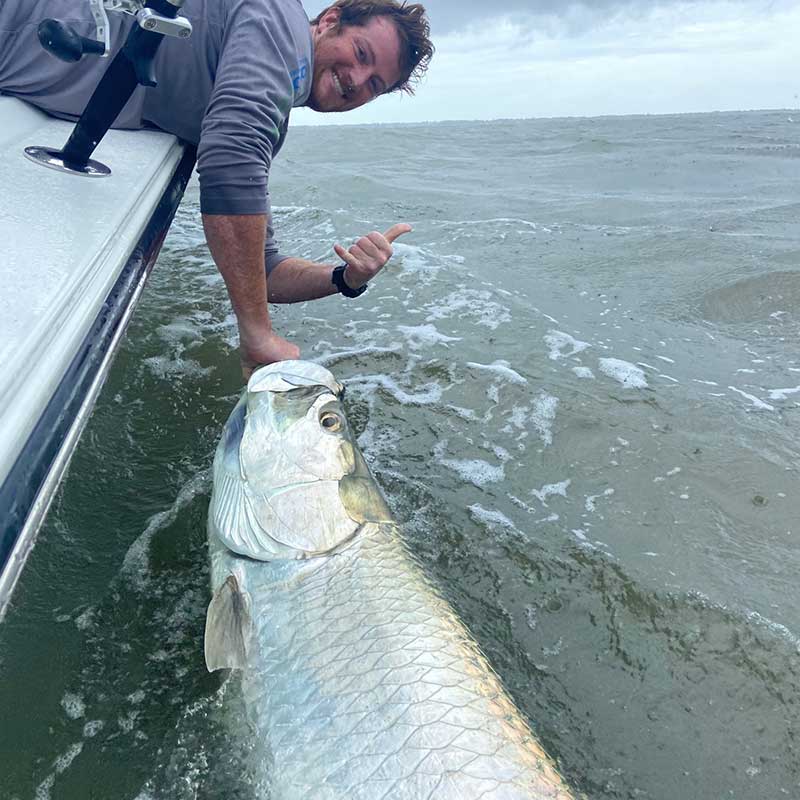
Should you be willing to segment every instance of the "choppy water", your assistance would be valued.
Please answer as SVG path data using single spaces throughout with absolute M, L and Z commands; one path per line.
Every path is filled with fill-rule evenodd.
M 380 280 L 358 301 L 336 298 L 274 310 L 277 328 L 347 383 L 350 418 L 368 460 L 436 583 L 456 607 L 571 782 L 591 798 L 800 798 L 800 591 L 800 503 L 797 489 L 800 447 L 800 114 L 770 113 L 293 130 L 271 180 L 276 222 L 287 253 L 330 259 L 333 244 L 404 219 L 415 227 Z M 201 634 L 208 595 L 204 531 L 212 451 L 240 387 L 234 328 L 223 286 L 203 243 L 195 191 L 189 193 L 0 633 L 0 798 L 48 800 L 253 797 L 247 728 L 235 689 L 204 673 Z

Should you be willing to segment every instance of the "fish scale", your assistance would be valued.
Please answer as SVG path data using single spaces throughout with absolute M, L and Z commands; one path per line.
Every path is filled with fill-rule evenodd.
M 398 527 L 390 524 L 365 524 L 346 550 L 309 561 L 263 563 L 245 559 L 217 546 L 213 561 L 217 584 L 233 573 L 260 613 L 254 617 L 249 665 L 242 675 L 244 697 L 258 734 L 270 751 L 268 780 L 274 798 L 368 798 L 372 800 L 484 798 L 516 800 L 539 798 L 566 800 L 573 797 L 504 690 L 490 666 L 448 604 L 438 595 L 403 543 Z

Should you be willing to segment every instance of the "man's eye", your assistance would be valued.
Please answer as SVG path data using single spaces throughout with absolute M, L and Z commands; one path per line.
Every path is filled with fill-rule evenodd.
M 366 59 L 366 54 L 364 50 L 360 47 L 358 47 L 357 50 L 358 58 L 361 63 L 364 63 Z

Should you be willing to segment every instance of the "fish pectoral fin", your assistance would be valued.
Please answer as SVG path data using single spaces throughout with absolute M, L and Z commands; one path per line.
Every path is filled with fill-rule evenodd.
M 205 630 L 205 655 L 206 665 L 209 672 L 221 669 L 242 669 L 246 666 L 248 644 L 251 621 L 248 595 L 242 591 L 235 576 L 230 574 L 212 599 L 208 607 Z

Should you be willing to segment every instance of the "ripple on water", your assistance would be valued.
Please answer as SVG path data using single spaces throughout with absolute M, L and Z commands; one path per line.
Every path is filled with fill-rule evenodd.
M 699 305 L 701 316 L 711 322 L 732 324 L 741 323 L 777 323 L 797 319 L 797 310 L 800 306 L 800 271 L 779 271 L 742 279 L 726 286 L 709 291 L 702 297 Z

